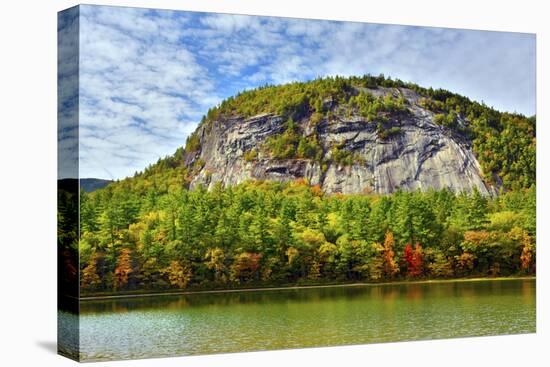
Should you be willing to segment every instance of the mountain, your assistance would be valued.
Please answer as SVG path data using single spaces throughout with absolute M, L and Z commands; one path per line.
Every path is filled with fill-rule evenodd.
M 203 161 L 202 166 L 191 182 L 191 187 L 201 184 L 210 187 L 219 182 L 225 186 L 238 184 L 249 179 L 287 181 L 305 177 L 311 185 L 320 185 L 323 191 L 331 193 L 340 192 L 344 194 L 370 192 L 385 194 L 401 189 L 409 191 L 429 188 L 438 189 L 449 188 L 454 191 L 471 191 L 475 188 L 487 194 L 499 187 L 488 183 L 484 179 L 484 175 L 468 141 L 435 124 L 432 115 L 412 102 L 408 114 L 391 116 L 388 123 L 392 136 L 381 137 L 376 123 L 369 123 L 360 117 L 335 114 L 332 120 L 324 118 L 314 127 L 309 115 L 296 123 L 298 139 L 304 138 L 306 143 L 314 144 L 319 151 L 319 158 L 298 154 L 277 158 L 267 149 L 256 148 L 289 131 L 283 118 L 274 114 L 264 114 L 248 118 L 237 118 L 218 121 L 212 128 L 202 127 L 197 132 L 201 138 L 201 147 L 194 159 Z M 407 90 L 398 90 L 411 102 L 418 97 Z M 247 158 L 247 152 L 252 152 L 253 158 Z M 383 94 L 392 91 L 382 90 Z
M 84 190 L 86 192 L 90 192 L 103 188 L 114 181 L 110 180 L 101 179 L 93 178 L 81 178 L 80 181 L 80 188 Z
M 516 114 L 503 113 L 448 91 L 422 88 L 413 84 L 368 75 L 363 77 L 317 79 L 311 82 L 262 87 L 230 98 L 211 110 L 188 140 L 185 150 L 178 152 L 186 168 L 190 187 L 201 185 L 211 188 L 218 183 L 224 186 L 239 184 L 249 179 L 283 181 L 303 179 L 329 193 L 373 193 L 386 194 L 401 190 L 409 191 L 447 188 L 456 192 L 477 190 L 489 196 L 503 189 L 530 187 L 535 181 L 535 119 Z

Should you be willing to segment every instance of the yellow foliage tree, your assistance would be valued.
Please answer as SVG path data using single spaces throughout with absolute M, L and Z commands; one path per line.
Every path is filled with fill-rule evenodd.
M 291 265 L 292 265 L 294 261 L 299 255 L 299 250 L 293 247 L 289 247 L 286 252 L 286 255 L 288 260 L 288 264 Z
M 167 275 L 170 285 L 175 286 L 178 288 L 182 289 L 186 288 L 187 284 L 191 281 L 192 277 L 192 271 L 191 267 L 187 264 L 183 264 L 177 260 L 173 260 L 168 267 L 162 271 Z
M 224 251 L 220 248 L 216 247 L 208 250 L 205 256 L 205 260 L 208 260 L 206 264 L 208 269 L 213 270 L 216 281 L 220 281 L 224 277 L 225 267 L 224 260 L 225 262 L 225 256 Z

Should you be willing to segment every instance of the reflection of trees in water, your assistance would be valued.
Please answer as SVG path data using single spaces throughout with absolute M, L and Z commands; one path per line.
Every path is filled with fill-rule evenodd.
M 408 295 L 410 286 L 404 285 L 376 285 L 372 286 L 330 287 L 325 288 L 295 289 L 269 291 L 227 292 L 207 294 L 195 294 L 172 296 L 141 297 L 122 299 L 92 300 L 81 302 L 81 313 L 106 312 L 125 312 L 131 310 L 141 310 L 158 308 L 169 309 L 181 309 L 186 307 L 225 306 L 253 304 L 277 304 L 310 303 L 327 301 L 336 301 L 340 299 L 351 301 L 362 298 L 373 299 L 379 299 L 390 303 L 399 298 Z M 421 297 L 422 293 L 419 289 L 413 292 L 420 292 L 416 297 Z
M 160 297 L 142 297 L 136 298 L 103 300 L 85 301 L 81 303 L 81 307 L 80 309 L 82 314 L 91 313 L 123 313 L 138 310 L 143 310 L 160 308 L 165 309 L 181 309 L 189 306 L 186 296 L 162 296 Z
M 220 307 L 227 306 L 253 304 L 267 304 L 271 305 L 280 304 L 319 303 L 327 301 L 334 302 L 343 299 L 350 301 L 363 299 L 381 302 L 387 307 L 391 307 L 399 300 L 405 300 L 416 303 L 428 298 L 458 298 L 466 302 L 477 302 L 478 297 L 521 293 L 525 299 L 532 299 L 535 291 L 534 282 L 527 280 L 518 285 L 515 281 L 482 281 L 421 284 L 417 283 L 373 285 L 361 286 L 294 289 L 267 291 L 222 292 L 222 293 L 142 297 L 120 299 L 92 300 L 81 302 L 80 307 L 81 313 L 113 313 L 128 312 L 137 310 L 158 309 L 179 310 L 191 307 L 195 308 L 213 306 Z
M 536 282 L 534 281 L 522 281 L 521 289 L 522 299 L 524 303 L 536 303 Z
M 207 294 L 196 294 L 172 296 L 144 297 L 121 299 L 95 300 L 81 302 L 81 313 L 96 312 L 123 312 L 127 310 L 135 310 L 155 308 L 172 309 L 179 309 L 187 307 L 200 307 L 213 305 L 220 306 L 226 306 L 258 303 L 263 304 L 300 303 L 321 302 L 325 300 L 336 300 L 340 298 L 351 299 L 368 296 L 373 291 L 372 287 L 336 287 L 332 288 L 296 289 L 269 291 L 229 292 Z
M 423 286 L 419 284 L 412 284 L 407 287 L 407 289 L 406 296 L 407 300 L 420 301 L 423 297 Z

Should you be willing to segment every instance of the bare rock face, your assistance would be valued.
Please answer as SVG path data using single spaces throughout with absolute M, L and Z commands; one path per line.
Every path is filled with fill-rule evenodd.
M 238 184 L 250 179 L 263 180 L 288 181 L 305 177 L 311 185 L 318 185 L 327 193 L 373 193 L 386 194 L 401 190 L 409 191 L 447 188 L 456 192 L 464 191 L 471 192 L 475 188 L 485 195 L 493 195 L 497 188 L 485 183 L 482 170 L 473 152 L 469 141 L 455 132 L 434 123 L 433 113 L 419 106 L 417 93 L 407 89 L 391 89 L 379 88 L 370 92 L 378 95 L 386 93 L 400 94 L 408 101 L 408 113 L 390 117 L 391 126 L 399 127 L 400 132 L 384 139 L 378 136 L 376 122 L 368 122 L 363 118 L 354 114 L 335 112 L 330 119 L 326 118 L 313 126 L 308 115 L 297 123 L 303 136 L 315 134 L 323 152 L 322 160 L 296 159 L 275 160 L 262 148 L 269 137 L 285 131 L 285 119 L 274 114 L 264 114 L 248 118 L 235 117 L 201 125 L 197 130 L 200 140 L 200 150 L 187 156 L 188 164 L 200 163 L 190 187 L 201 185 L 211 188 L 218 182 L 225 186 Z M 353 155 L 353 163 L 349 165 L 338 164 L 331 157 L 331 148 L 336 145 Z M 245 158 L 245 154 L 253 149 L 258 152 L 256 156 Z

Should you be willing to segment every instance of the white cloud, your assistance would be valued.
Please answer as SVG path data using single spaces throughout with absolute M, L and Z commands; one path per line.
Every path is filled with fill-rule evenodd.
M 164 15 L 159 17 L 143 9 L 85 6 L 81 6 L 80 81 L 81 170 L 83 175 L 91 177 L 107 177 L 112 174 L 117 178 L 132 174 L 164 155 L 170 154 L 185 142 L 185 136 L 194 128 L 201 115 L 213 100 L 217 101 L 213 84 L 207 77 L 207 71 L 197 61 L 194 55 L 177 42 L 187 20 L 183 18 Z
M 237 32 L 243 30 L 249 30 L 252 28 L 258 28 L 259 24 L 259 18 L 243 15 L 221 14 L 213 14 L 208 16 L 203 17 L 200 21 L 203 25 L 209 28 L 226 33 Z

